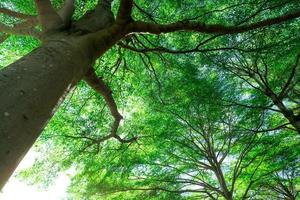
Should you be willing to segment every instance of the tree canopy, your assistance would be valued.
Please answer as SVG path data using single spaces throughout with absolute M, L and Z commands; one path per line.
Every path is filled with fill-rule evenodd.
M 30 183 L 46 187 L 62 172 L 72 168 L 71 184 L 67 192 L 70 199 L 223 199 L 281 199 L 294 200 L 299 198 L 300 186 L 300 57 L 300 0 L 230 0 L 183 0 L 121 1 L 115 0 L 110 7 L 117 22 L 121 23 L 124 16 L 130 15 L 126 30 L 132 33 L 121 39 L 96 60 L 93 67 L 67 96 L 33 147 L 40 154 L 33 167 L 19 173 L 19 177 Z M 38 19 L 36 7 L 33 0 L 1 0 L 0 5 L 0 68 L 4 68 L 44 43 L 40 32 L 51 29 L 52 24 L 43 25 L 43 19 Z M 86 17 L 96 12 L 104 12 L 96 0 L 77 0 L 72 18 L 76 27 L 81 27 L 78 35 L 92 30 L 90 24 L 111 23 L 109 18 L 103 18 L 99 21 Z M 60 14 L 63 0 L 52 0 L 52 5 Z M 65 15 L 59 15 L 63 21 Z M 111 1 L 105 0 L 108 6 Z

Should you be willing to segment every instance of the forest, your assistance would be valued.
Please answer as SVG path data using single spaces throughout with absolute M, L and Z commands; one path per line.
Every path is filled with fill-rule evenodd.
M 30 148 L 38 154 L 33 166 L 17 173 L 18 179 L 45 189 L 52 185 L 61 173 L 72 171 L 67 192 L 69 200 L 141 200 L 200 200 L 204 199 L 219 200 L 300 200 L 300 0 L 67 0 L 0 0 L 0 191 Z

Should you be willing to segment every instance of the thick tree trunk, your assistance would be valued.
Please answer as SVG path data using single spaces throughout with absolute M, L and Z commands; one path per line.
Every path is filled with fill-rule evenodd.
M 92 61 L 88 54 L 84 41 L 80 42 L 77 40 L 58 38 L 60 39 L 50 40 L 48 42 L 9 66 L 0 71 L 0 189 L 3 187 L 19 163 L 38 137 L 46 124 L 50 119 L 58 106 L 62 101 L 64 97 L 78 81 L 82 79 L 88 69 L 91 65 Z

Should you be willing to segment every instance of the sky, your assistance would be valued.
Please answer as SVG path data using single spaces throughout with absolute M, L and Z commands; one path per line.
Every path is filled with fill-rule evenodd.
M 3 200 L 16 200 L 20 199 L 41 200 L 62 200 L 66 199 L 66 194 L 67 186 L 68 186 L 70 182 L 70 178 L 65 174 L 61 174 L 57 179 L 55 182 L 47 191 L 43 191 L 39 190 L 36 186 L 30 186 L 20 181 L 13 175 L 0 193 L 0 199 Z M 30 150 L 25 157 L 21 162 L 16 171 L 16 172 L 31 166 L 35 160 L 36 154 L 33 150 Z

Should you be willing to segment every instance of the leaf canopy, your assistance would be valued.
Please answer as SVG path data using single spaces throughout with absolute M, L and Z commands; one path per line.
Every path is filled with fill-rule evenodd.
M 237 34 L 209 34 L 181 31 L 159 35 L 143 34 L 134 34 L 113 47 L 95 63 L 96 72 L 110 86 L 120 111 L 124 118 L 118 131 L 119 135 L 125 138 L 137 137 L 137 141 L 123 144 L 113 138 L 98 144 L 91 139 L 105 136 L 110 130 L 113 118 L 102 97 L 82 81 L 76 87 L 68 96 L 36 143 L 35 148 L 39 156 L 34 166 L 18 174 L 28 182 L 48 187 L 61 172 L 72 169 L 71 184 L 68 190 L 70 199 L 216 199 L 297 199 L 300 188 L 299 169 L 300 151 L 299 134 L 281 106 L 300 119 L 300 72 L 299 68 L 300 44 L 300 22 L 298 18 L 287 22 Z M 233 26 L 253 23 L 287 13 L 299 9 L 300 2 L 296 0 L 283 1 L 279 0 L 263 1 L 245 0 L 241 1 L 169 0 L 154 0 L 150 1 L 134 0 L 133 19 L 164 24 L 178 22 L 192 21 Z M 0 67 L 3 68 L 40 45 L 38 41 L 30 37 L 10 36 L 0 46 Z M 33 1 L 2 0 L 0 6 L 30 15 L 37 15 Z M 76 1 L 76 9 L 73 19 L 79 19 L 87 11 L 93 9 L 98 2 L 90 1 Z M 18 23 L 18 19 L 0 13 L 0 22 L 10 26 Z M 114 0 L 112 10 L 116 14 L 120 2 Z M 57 9 L 64 2 L 56 0 L 51 2 Z

